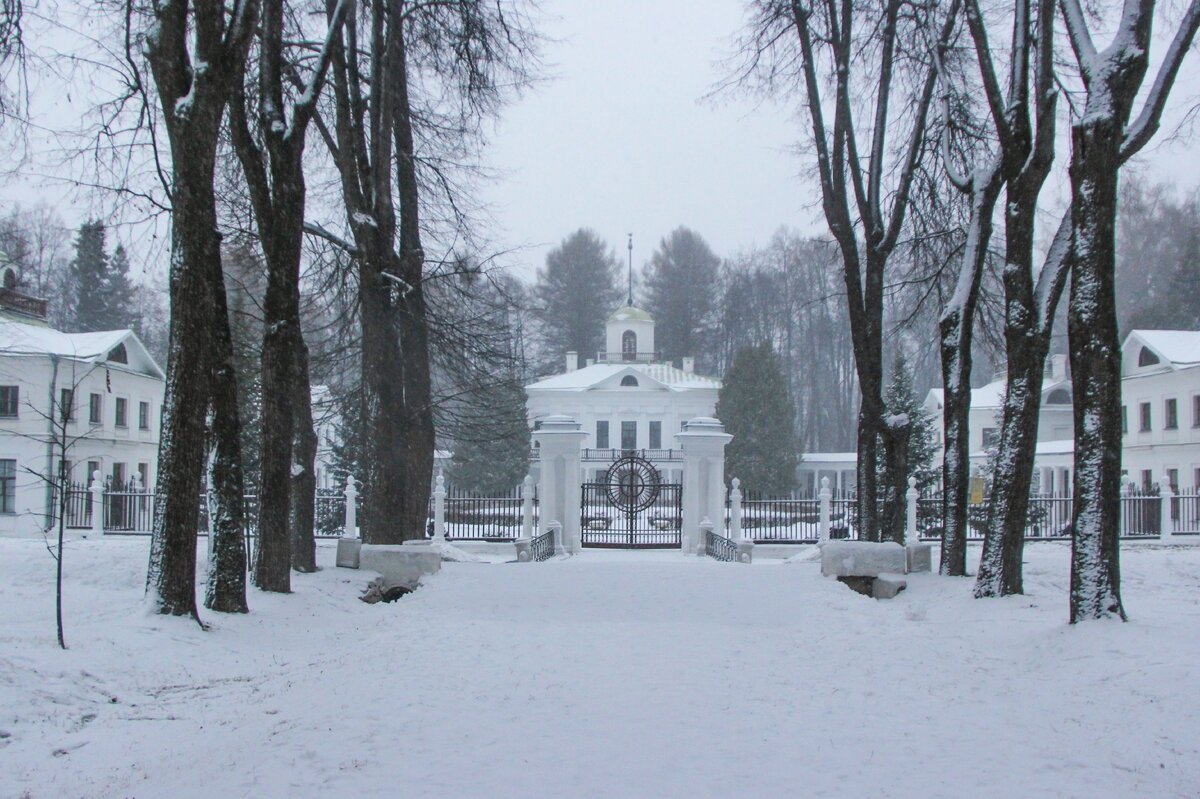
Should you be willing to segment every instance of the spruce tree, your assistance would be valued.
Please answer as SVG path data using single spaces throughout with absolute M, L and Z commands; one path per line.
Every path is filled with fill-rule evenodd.
M 107 329 L 106 296 L 105 279 L 108 265 L 105 224 L 99 220 L 92 220 L 82 224 L 78 231 L 75 248 L 75 256 L 70 265 L 70 270 L 76 290 L 74 315 L 69 324 L 75 332 L 90 332 Z
M 490 496 L 505 495 L 520 483 L 529 471 L 530 434 L 525 413 L 526 393 L 517 380 L 505 382 L 472 402 L 472 423 L 465 425 L 454 445 L 448 478 L 453 487 Z
M 917 477 L 917 489 L 924 489 L 934 484 L 938 478 L 939 468 L 935 459 L 936 451 L 932 418 L 924 411 L 914 392 L 912 372 L 904 355 L 900 353 L 895 358 L 892 378 L 885 395 L 885 403 L 888 413 L 893 416 L 906 415 L 909 420 L 909 437 L 907 455 L 909 475 Z M 880 468 L 880 484 L 885 478 Z
M 535 293 L 542 330 L 544 357 L 543 367 L 561 371 L 562 353 L 575 350 L 581 359 L 594 356 L 602 346 L 604 323 L 621 301 L 623 293 L 618 283 L 619 266 L 616 258 L 594 231 L 581 229 L 568 236 L 558 247 L 547 253 L 545 268 L 538 271 Z
M 102 329 L 137 329 L 140 321 L 135 300 L 135 293 L 129 278 L 129 261 L 128 254 L 123 245 L 118 244 L 115 249 L 106 267 L 100 287 L 101 313 Z
M 719 277 L 720 261 L 702 237 L 682 225 L 661 241 L 649 262 L 645 277 L 646 307 L 656 322 L 655 336 L 657 348 L 665 360 L 676 361 L 685 356 L 695 356 L 700 369 L 710 374 L 717 366 L 717 305 L 720 292 Z
M 717 415 L 733 438 L 727 447 L 725 473 L 728 481 L 737 476 L 745 489 L 766 494 L 785 494 L 793 489 L 799 460 L 794 431 L 793 405 L 780 361 L 768 343 L 739 349 L 726 373 L 716 406 Z

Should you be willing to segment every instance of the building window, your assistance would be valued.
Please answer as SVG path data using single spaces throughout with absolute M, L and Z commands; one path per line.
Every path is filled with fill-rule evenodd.
M 142 400 L 139 404 L 139 412 L 138 416 L 139 420 L 138 425 L 140 430 L 149 430 L 150 426 L 149 418 L 150 408 L 150 403 Z
M 102 424 L 102 395 L 98 393 L 91 393 L 89 397 L 89 423 L 92 425 L 98 425 Z
M 624 360 L 634 360 L 637 352 L 637 341 L 636 334 L 631 330 L 626 330 L 622 336 L 622 355 Z
M 609 448 L 609 421 L 597 421 L 596 426 L 596 447 L 600 449 L 605 449 Z
M 0 418 L 18 418 L 19 393 L 19 387 L 10 385 L 8 386 L 0 386 Z
M 1177 429 L 1178 425 L 1177 412 L 1177 401 L 1174 397 L 1165 400 L 1165 422 L 1164 429 L 1172 430 Z
M 115 403 L 115 426 L 119 428 L 127 427 L 127 406 L 128 402 L 126 398 L 117 397 Z
M 15 483 L 16 461 L 12 459 L 0 459 L 0 513 L 7 514 L 15 514 Z
M 1153 476 L 1152 471 L 1147 469 L 1141 471 L 1142 489 L 1143 493 L 1150 493 L 1153 485 Z
M 1166 470 L 1166 480 L 1170 488 L 1173 493 L 1178 493 L 1179 489 L 1179 476 L 1178 469 L 1171 468 Z
M 1064 389 L 1057 389 L 1047 394 L 1046 404 L 1050 404 L 1063 405 L 1071 403 L 1071 398 L 1069 392 Z
M 623 421 L 621 424 L 621 450 L 633 450 L 637 448 L 637 433 L 635 421 Z
M 1151 404 L 1147 401 L 1140 404 L 1140 432 L 1149 432 L 1152 428 L 1152 419 Z
M 620 383 L 621 387 L 637 387 L 639 384 L 637 378 L 631 375 L 626 375 L 628 376 L 623 377 Z
M 1128 430 L 1127 421 L 1127 409 L 1125 405 L 1121 405 L 1121 430 L 1122 434 L 1126 434 Z
M 1138 367 L 1143 367 L 1153 365 L 1160 363 L 1160 360 L 1158 356 L 1146 347 L 1142 347 L 1139 353 L 1138 362 Z
M 648 447 L 651 449 L 658 449 L 662 447 L 662 440 L 661 431 L 662 433 L 661 421 L 649 421 L 649 438 Z
M 140 484 L 143 489 L 147 489 L 149 485 L 149 464 L 145 462 L 141 462 L 136 465 Z
M 124 364 L 128 364 L 127 356 L 127 352 L 124 344 L 122 343 L 113 348 L 108 355 L 107 360 L 111 362 Z
M 65 422 L 74 420 L 74 390 L 70 388 L 64 388 L 60 390 L 60 410 L 61 420 Z
M 982 429 L 982 443 L 984 448 L 989 448 L 995 446 L 998 441 L 998 433 L 996 428 L 987 427 Z
M 1200 429 L 1200 395 L 1195 395 L 1193 398 L 1193 419 L 1192 426 Z
M 1192 493 L 1200 493 L 1200 467 L 1196 467 L 1198 468 L 1194 468 L 1193 481 Z
M 90 486 L 93 479 L 96 479 L 96 476 L 100 469 L 100 461 L 88 461 L 87 466 L 87 473 L 85 476 L 85 484 Z

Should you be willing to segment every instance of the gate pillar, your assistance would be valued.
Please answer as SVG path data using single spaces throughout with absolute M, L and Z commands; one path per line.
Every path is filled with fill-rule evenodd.
M 725 506 L 724 451 L 732 436 L 725 432 L 723 424 L 711 417 L 697 417 L 687 422 L 682 432 L 674 435 L 683 454 L 682 529 L 688 551 L 703 554 L 705 543 L 700 532 L 701 521 L 706 518 L 712 520 L 715 528 L 724 531 Z
M 532 434 L 538 446 L 540 464 L 539 487 L 539 535 L 547 531 L 551 522 L 557 521 L 561 524 L 563 548 L 570 553 L 578 553 L 580 549 L 581 497 L 581 475 L 580 464 L 581 446 L 587 435 L 573 418 L 563 415 L 552 415 L 543 420 L 541 428 Z

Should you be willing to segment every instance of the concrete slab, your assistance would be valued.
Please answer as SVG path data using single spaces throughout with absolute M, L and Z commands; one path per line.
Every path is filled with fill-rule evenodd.
M 872 584 L 872 596 L 877 599 L 887 599 L 894 598 L 900 591 L 905 590 L 907 584 L 906 580 L 902 574 L 883 573 L 875 577 Z
M 907 573 L 922 572 L 930 572 L 932 569 L 932 545 L 928 544 L 910 544 L 905 546 L 907 562 Z
M 845 577 L 875 577 L 882 573 L 905 573 L 907 561 L 904 547 L 894 542 L 828 541 L 821 548 L 822 574 L 826 576 Z
M 345 568 L 358 569 L 360 560 L 360 551 L 362 544 L 361 539 L 341 538 L 337 541 L 336 566 Z
M 359 558 L 359 569 L 378 572 L 391 585 L 404 585 L 411 588 L 416 586 L 422 575 L 437 573 L 440 569 L 442 561 L 441 555 L 430 547 L 394 545 L 373 545 L 363 544 L 361 548 Z

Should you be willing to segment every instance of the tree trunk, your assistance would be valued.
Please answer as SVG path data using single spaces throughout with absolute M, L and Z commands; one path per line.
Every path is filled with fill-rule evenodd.
M 1126 618 L 1120 596 L 1119 541 L 1121 438 L 1120 412 L 1121 394 L 1120 374 L 1121 356 L 1115 308 L 1115 223 L 1122 126 L 1112 113 L 1087 114 L 1073 126 L 1070 174 L 1072 193 L 1072 272 L 1069 302 L 1069 345 L 1074 394 L 1074 433 L 1075 437 L 1070 622 L 1112 616 Z
M 210 288 L 213 298 L 213 318 L 211 322 L 211 406 L 213 456 L 210 469 L 209 489 L 217 500 L 209 505 L 216 510 L 211 516 L 209 534 L 213 537 L 204 605 L 214 611 L 248 613 L 246 594 L 246 567 L 243 469 L 240 450 L 241 428 L 238 410 L 238 392 L 223 273 L 219 264 L 211 278 Z
M 307 349 L 302 340 L 296 342 L 296 365 L 297 371 L 294 400 L 295 416 L 295 439 L 293 449 L 293 461 L 296 466 L 292 480 L 290 499 L 291 503 L 292 568 L 297 572 L 308 573 L 317 571 L 314 527 L 316 481 L 315 464 L 318 443 L 313 423 Z
M 299 279 L 305 188 L 297 157 L 291 158 L 272 157 L 274 199 L 270 224 L 260 224 L 260 235 L 268 269 L 268 280 L 264 304 L 264 336 L 262 352 L 262 426 L 259 501 L 258 545 L 255 552 L 254 584 L 262 590 L 286 593 L 290 591 L 290 571 L 292 563 L 291 538 L 289 531 L 290 501 L 297 392 L 296 348 L 303 345 L 299 329 Z
M 195 598 L 196 547 L 209 384 L 210 329 L 214 316 L 210 274 L 221 269 L 213 183 L 216 139 L 197 137 L 171 141 L 173 155 L 169 349 L 158 461 L 158 489 L 147 581 L 147 600 L 155 613 L 198 616 Z
M 964 576 L 967 572 L 966 558 L 970 469 L 969 460 L 969 415 L 971 396 L 970 376 L 971 358 L 969 343 L 964 352 L 962 338 L 966 325 L 961 307 L 945 314 L 940 321 L 942 367 L 944 391 L 943 414 L 944 445 L 943 468 L 943 497 L 940 572 L 950 576 Z

